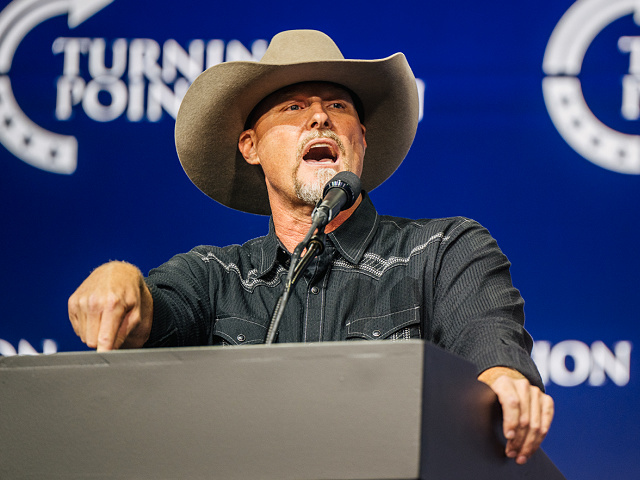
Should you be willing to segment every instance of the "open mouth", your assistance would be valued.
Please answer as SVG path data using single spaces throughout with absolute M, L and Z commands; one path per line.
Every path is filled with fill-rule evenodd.
M 322 141 L 313 144 L 309 146 L 306 152 L 303 156 L 303 160 L 310 163 L 313 162 L 327 164 L 332 164 L 337 161 L 339 154 L 338 149 L 331 143 Z

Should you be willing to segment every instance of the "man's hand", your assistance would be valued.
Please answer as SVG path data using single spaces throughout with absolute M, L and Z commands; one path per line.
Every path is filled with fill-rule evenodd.
M 537 387 L 530 384 L 528 380 L 517 371 L 504 367 L 495 367 L 487 370 L 479 375 L 478 379 L 490 386 L 497 395 L 503 411 L 503 431 L 507 441 L 505 453 L 510 458 L 514 458 L 518 464 L 524 464 L 538 448 L 548 432 L 554 415 L 554 403 L 552 398 L 544 393 Z
M 90 348 L 97 348 L 97 352 L 121 348 L 141 348 L 149 337 L 153 315 L 153 299 L 140 271 L 136 266 L 123 262 L 110 262 L 99 267 L 85 280 L 69 299 L 68 303 L 69 317 L 76 333 Z

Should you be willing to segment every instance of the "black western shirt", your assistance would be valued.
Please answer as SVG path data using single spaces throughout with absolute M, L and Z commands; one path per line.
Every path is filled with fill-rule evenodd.
M 424 338 L 475 363 L 479 373 L 493 366 L 506 366 L 521 371 L 534 385 L 543 386 L 530 354 L 533 341 L 524 328 L 524 302 L 518 290 L 513 287 L 509 271 L 510 263 L 486 229 L 474 221 L 464 218 L 429 219 L 415 220 L 378 215 L 367 194 L 361 204 L 347 221 L 327 236 L 325 252 L 311 263 L 293 291 L 278 330 L 277 342 L 303 342 Z M 240 345 L 263 343 L 275 305 L 282 292 L 290 257 L 279 241 L 270 221 L 269 234 L 243 244 L 224 247 L 199 246 L 187 253 L 178 255 L 152 271 L 146 279 L 154 299 L 154 316 L 151 334 L 146 346 Z

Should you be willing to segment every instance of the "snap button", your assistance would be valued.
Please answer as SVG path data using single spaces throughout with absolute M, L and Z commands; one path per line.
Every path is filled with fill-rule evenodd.
M 311 292 L 315 295 L 317 295 L 319 292 L 319 288 L 317 286 L 313 286 L 311 289 Z
M 245 335 L 241 334 L 237 335 L 237 340 L 240 342 L 244 342 L 246 338 Z
M 381 331 L 379 330 L 374 330 L 372 333 L 372 334 L 374 337 L 378 337 L 381 336 Z

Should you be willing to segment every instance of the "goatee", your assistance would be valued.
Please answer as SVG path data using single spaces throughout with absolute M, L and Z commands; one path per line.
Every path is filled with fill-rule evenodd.
M 324 187 L 328 181 L 332 179 L 337 173 L 333 168 L 322 168 L 317 170 L 313 179 L 307 183 L 303 183 L 299 178 L 297 174 L 294 174 L 294 186 L 297 197 L 307 205 L 314 205 L 321 200 L 322 200 Z

